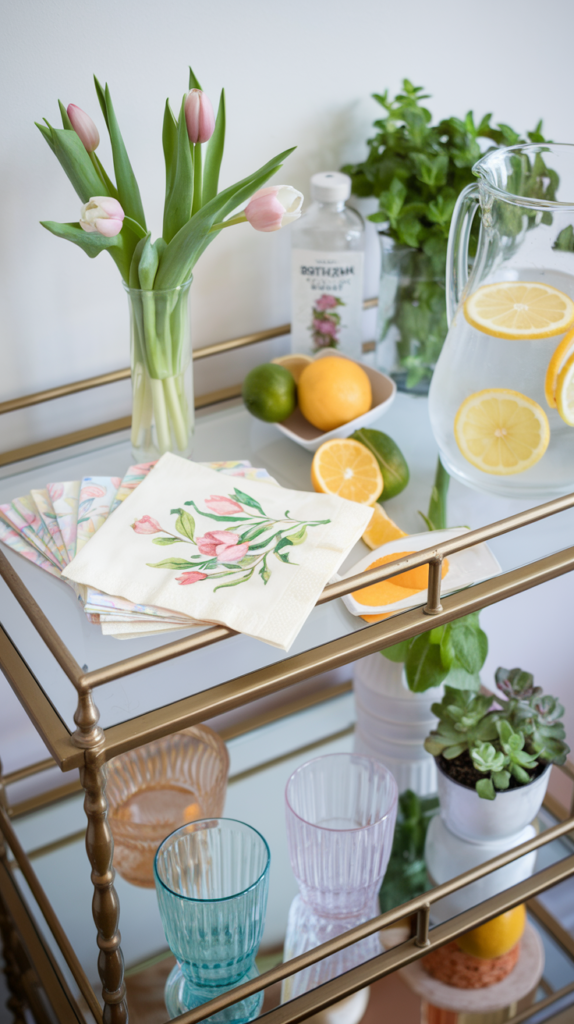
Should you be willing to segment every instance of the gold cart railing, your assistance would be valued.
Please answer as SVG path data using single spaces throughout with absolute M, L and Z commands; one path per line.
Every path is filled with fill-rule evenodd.
M 549 555 L 440 600 L 441 565 L 447 556 L 574 507 L 574 495 L 569 495 L 326 587 L 318 605 L 425 564 L 430 567 L 427 605 L 409 611 L 179 701 L 104 730 L 98 725 L 99 713 L 93 697 L 98 686 L 230 638 L 234 631 L 217 626 L 89 672 L 84 672 L 5 557 L 0 553 L 0 575 L 77 692 L 76 731 L 70 735 L 8 635 L 0 629 L 0 665 L 54 758 L 5 779 L 9 783 L 57 764 L 62 770 L 80 768 L 88 825 L 86 842 L 95 890 L 94 919 L 97 928 L 104 1003 L 104 1013 L 14 832 L 6 802 L 0 809 L 0 829 L 5 845 L 0 842 L 0 895 L 5 905 L 13 905 L 15 883 L 5 848 L 10 848 L 95 1019 L 110 1024 L 125 1024 L 127 1013 L 118 927 L 119 906 L 113 883 L 112 859 L 113 842 L 106 816 L 105 762 L 118 753 L 278 692 L 310 676 L 343 665 L 428 630 L 430 616 L 434 625 L 443 624 L 574 570 L 574 547 Z M 191 1024 L 318 961 L 411 913 L 417 916 L 416 932 L 409 941 L 265 1015 L 270 1024 L 294 1024 L 487 920 L 534 896 L 574 873 L 574 855 L 429 931 L 429 907 L 443 896 L 574 830 L 574 816 L 517 848 L 289 962 L 176 1019 L 182 1024 Z M 0 455 L 2 465 L 130 426 L 127 418 Z M 122 370 L 0 404 L 0 414 L 127 378 L 129 370 Z M 81 1020 L 81 1014 L 56 968 L 37 955 L 34 966 L 61 1009 L 61 1020 Z M 195 359 L 215 355 L 284 334 L 289 326 L 284 326 L 214 345 L 194 353 Z M 204 397 L 200 405 L 239 395 L 239 386 Z M 29 935 L 30 923 L 25 901 L 21 896 L 22 930 Z M 572 991 L 571 985 L 543 1000 L 546 1006 Z M 517 1024 L 542 1007 L 540 1002 L 532 1010 L 514 1017 Z M 62 796 L 78 788 L 74 783 L 57 791 Z

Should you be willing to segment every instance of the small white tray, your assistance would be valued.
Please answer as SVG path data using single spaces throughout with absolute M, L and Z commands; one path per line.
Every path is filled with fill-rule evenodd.
M 362 363 L 358 360 L 351 360 L 361 366 L 369 378 L 372 390 L 373 404 L 369 411 L 336 429 L 323 433 L 306 420 L 298 407 L 284 421 L 275 423 L 276 427 L 286 436 L 309 451 L 316 451 L 322 443 L 331 439 L 349 437 L 355 430 L 369 426 L 388 411 L 396 395 L 396 385 L 393 380 L 381 372 Z M 331 348 L 316 354 L 315 359 L 331 357 L 349 358 Z
M 486 543 L 482 543 L 448 556 L 449 568 L 441 583 L 441 596 L 448 594 L 499 574 L 503 570 Z M 366 570 L 377 560 L 385 555 L 409 551 L 421 551 L 469 532 L 466 526 L 411 535 L 391 541 L 374 550 L 348 570 L 343 578 L 348 578 Z M 391 604 L 376 606 L 360 604 L 350 593 L 342 598 L 349 611 L 356 616 L 394 612 L 414 607 L 426 603 L 426 589 Z

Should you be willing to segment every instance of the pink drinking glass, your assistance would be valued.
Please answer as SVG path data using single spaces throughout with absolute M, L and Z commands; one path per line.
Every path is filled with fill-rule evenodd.
M 390 857 L 396 817 L 398 792 L 392 773 L 376 760 L 350 753 L 339 753 L 318 757 L 300 766 L 288 780 L 285 792 L 288 846 L 291 863 L 303 899 L 321 916 L 341 917 L 358 915 L 374 903 Z

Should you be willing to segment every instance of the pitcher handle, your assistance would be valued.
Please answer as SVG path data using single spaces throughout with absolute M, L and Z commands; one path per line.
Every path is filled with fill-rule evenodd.
M 447 316 L 449 327 L 453 319 L 464 289 L 468 279 L 468 262 L 470 233 L 474 216 L 479 204 L 479 190 L 478 183 L 471 183 L 460 194 L 454 209 L 450 228 L 447 251 L 446 272 L 446 296 Z

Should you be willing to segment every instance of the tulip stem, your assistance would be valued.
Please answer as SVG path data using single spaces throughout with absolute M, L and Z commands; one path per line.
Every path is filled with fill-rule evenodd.
M 201 144 L 197 143 L 193 145 L 193 193 L 192 216 L 201 209 L 202 203 L 202 159 Z
M 158 378 L 150 377 L 158 445 L 159 449 L 162 454 L 170 450 L 171 444 L 171 437 L 162 380 Z
M 212 225 L 210 231 L 213 232 L 233 225 L 247 222 L 247 217 L 243 213 L 234 217 L 222 222 Z
M 185 451 L 187 446 L 188 440 L 185 418 L 182 407 L 182 400 L 177 392 L 176 377 L 165 378 L 163 382 L 166 400 L 166 410 L 170 416 L 177 445 L 180 451 Z

